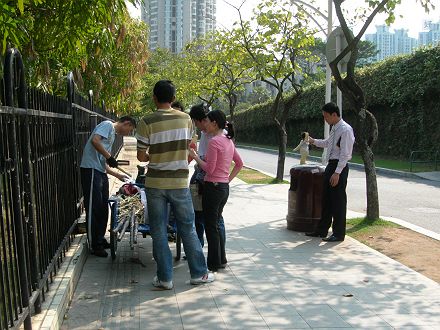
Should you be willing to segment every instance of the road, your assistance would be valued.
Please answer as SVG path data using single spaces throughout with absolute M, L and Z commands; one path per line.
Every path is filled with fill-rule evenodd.
M 378 175 L 377 179 L 378 183 L 380 212 L 381 216 L 400 219 L 434 232 L 440 234 L 440 182 L 432 181 L 421 179 L 390 177 Z M 366 213 L 366 192 L 365 175 L 364 171 L 356 170 L 351 168 L 349 173 L 347 189 L 348 203 L 348 209 L 357 212 Z M 245 164 L 249 166 L 275 176 L 277 161 L 277 155 L 269 153 L 241 148 L 237 148 Z M 284 175 L 286 180 L 290 181 L 289 169 L 293 166 L 299 164 L 299 159 L 288 156 L 286 158 Z

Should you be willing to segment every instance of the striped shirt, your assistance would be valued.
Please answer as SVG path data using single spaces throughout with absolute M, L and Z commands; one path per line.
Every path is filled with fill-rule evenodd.
M 143 118 L 137 126 L 136 132 L 137 146 L 137 150 L 148 150 L 149 156 L 148 170 L 146 174 L 146 181 L 145 186 L 149 188 L 166 189 L 179 189 L 188 187 L 188 145 L 192 136 L 192 122 L 189 115 L 177 110 L 171 109 L 159 109 L 153 113 Z

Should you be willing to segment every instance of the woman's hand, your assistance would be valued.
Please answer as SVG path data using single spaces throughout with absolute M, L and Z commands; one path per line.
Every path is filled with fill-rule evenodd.
M 189 151 L 189 155 L 194 159 L 197 161 L 199 158 L 196 151 L 194 150 L 196 149 L 190 148 Z

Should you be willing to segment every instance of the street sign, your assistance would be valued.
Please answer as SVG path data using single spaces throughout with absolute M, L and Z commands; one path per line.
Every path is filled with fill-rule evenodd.
M 330 34 L 327 39 L 326 48 L 326 56 L 328 63 L 332 62 L 341 52 L 344 49 L 349 45 L 344 35 L 343 31 L 341 27 L 336 27 Z M 350 51 L 340 62 L 340 71 L 345 73 L 346 69 L 346 64 L 348 63 L 351 53 Z M 351 37 L 354 34 L 350 31 Z

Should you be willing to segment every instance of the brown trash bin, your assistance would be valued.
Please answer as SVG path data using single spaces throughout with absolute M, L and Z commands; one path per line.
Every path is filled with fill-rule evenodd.
M 291 168 L 290 172 L 291 178 L 288 199 L 287 229 L 302 232 L 313 232 L 315 229 L 320 219 L 321 213 L 321 204 L 323 185 L 324 167 L 316 165 L 299 165 Z

